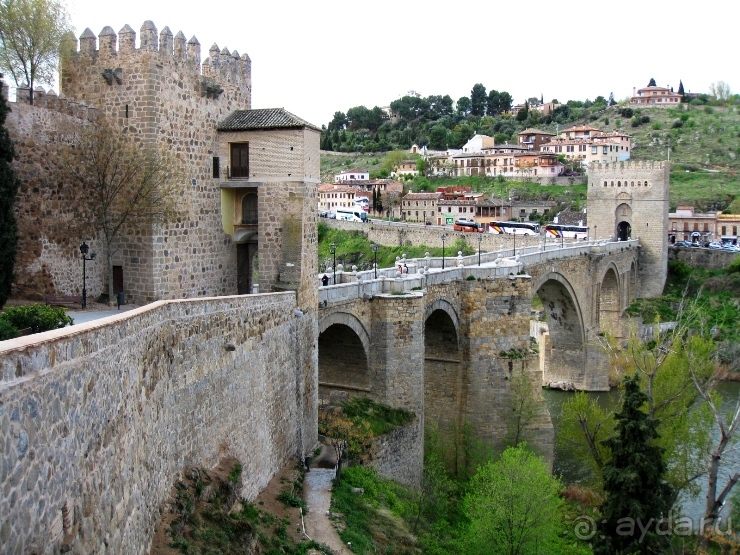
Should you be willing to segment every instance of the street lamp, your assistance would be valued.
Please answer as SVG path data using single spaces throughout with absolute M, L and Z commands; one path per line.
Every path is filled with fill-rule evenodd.
M 513 256 L 516 256 L 516 228 L 514 228 L 512 233 L 513 235 Z
M 595 225 L 594 226 L 594 241 L 598 240 L 597 239 L 597 227 L 599 226 Z
M 378 245 L 373 243 L 372 245 L 371 243 L 371 247 L 374 253 L 374 268 L 375 274 L 374 276 L 376 280 L 377 278 L 377 259 Z
M 96 258 L 96 253 L 92 253 L 89 257 L 87 255 L 89 251 L 89 247 L 84 240 L 81 246 L 80 244 L 80 251 L 82 255 L 83 265 L 83 279 L 82 300 L 81 305 L 82 309 L 86 309 L 86 299 L 87 295 L 86 288 L 86 262 L 92 260 Z
M 332 242 L 330 246 L 330 254 L 332 254 L 333 258 L 333 285 L 336 285 L 336 248 L 337 246 L 335 242 Z
M 478 237 L 477 237 L 479 245 L 478 254 L 478 266 L 482 265 L 481 264 L 481 249 L 482 235 L 478 233 Z
M 445 267 L 445 241 L 447 237 L 447 235 L 446 234 L 442 234 L 441 238 L 442 242 L 442 268 L 444 271 Z

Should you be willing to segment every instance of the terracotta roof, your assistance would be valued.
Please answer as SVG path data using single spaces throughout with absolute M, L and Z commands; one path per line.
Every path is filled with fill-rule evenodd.
M 599 129 L 594 127 L 588 126 L 573 126 L 569 128 L 562 131 L 561 133 L 580 131 L 602 131 Z
M 218 131 L 237 131 L 260 130 L 305 128 L 321 131 L 319 128 L 282 108 L 269 109 L 237 110 L 232 112 L 223 120 L 218 124 Z
M 318 187 L 318 192 L 359 192 L 357 188 L 353 187 L 343 184 L 323 184 Z
M 531 134 L 536 134 L 554 136 L 554 135 L 555 134 L 544 131 L 533 128 L 528 128 L 518 133 L 518 135 Z
M 403 200 L 437 200 L 443 197 L 440 193 L 432 193 L 426 192 L 424 193 L 409 193 L 403 197 Z
M 512 207 L 539 207 L 537 206 L 550 207 L 554 206 L 557 204 L 555 201 L 547 200 L 541 201 L 516 201 L 512 203 Z

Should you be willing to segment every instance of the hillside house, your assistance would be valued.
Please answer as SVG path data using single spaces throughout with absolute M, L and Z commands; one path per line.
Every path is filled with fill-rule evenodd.
M 350 170 L 346 170 L 341 172 L 334 177 L 334 182 L 339 183 L 357 181 L 369 181 L 369 172 L 363 170 L 357 169 L 352 169 Z

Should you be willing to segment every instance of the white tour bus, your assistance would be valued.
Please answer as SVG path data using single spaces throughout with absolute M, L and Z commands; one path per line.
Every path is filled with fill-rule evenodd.
M 549 224 L 545 226 L 546 235 L 561 238 L 571 238 L 579 240 L 584 240 L 588 239 L 588 227 L 581 225 L 550 224 Z
M 505 221 L 495 221 L 489 223 L 489 233 L 498 234 L 532 235 L 539 235 L 540 231 L 540 223 Z
M 363 209 L 358 207 L 352 208 L 337 208 L 335 211 L 336 215 L 336 219 L 341 220 L 357 222 L 367 222 L 367 214 Z

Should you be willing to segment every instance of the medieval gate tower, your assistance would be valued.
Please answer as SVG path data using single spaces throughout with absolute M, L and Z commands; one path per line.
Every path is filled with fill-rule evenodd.
M 642 162 L 621 162 L 609 164 L 595 164 L 589 168 L 588 189 L 588 221 L 592 235 L 598 238 L 614 237 L 623 240 L 640 237 L 640 252 L 637 297 L 656 297 L 662 294 L 667 275 L 668 214 L 669 210 L 668 190 L 669 182 L 669 162 L 646 161 Z

